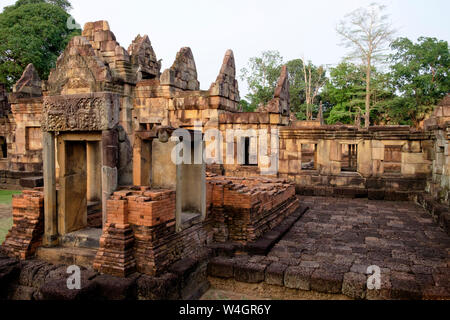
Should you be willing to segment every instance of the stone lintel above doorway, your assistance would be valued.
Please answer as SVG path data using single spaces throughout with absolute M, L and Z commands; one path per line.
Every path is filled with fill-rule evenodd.
M 48 96 L 44 98 L 44 104 L 42 122 L 42 127 L 43 131 L 50 132 L 80 131 L 103 131 L 113 129 L 119 122 L 119 118 L 120 98 L 118 94 L 103 92 L 97 92 L 99 93 L 80 94 L 56 96 Z

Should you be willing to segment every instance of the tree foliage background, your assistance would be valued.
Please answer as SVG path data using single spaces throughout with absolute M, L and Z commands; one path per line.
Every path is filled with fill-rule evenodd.
M 72 7 L 67 0 L 18 0 L 15 4 L 4 8 L 3 12 L 0 15 L 0 82 L 5 83 L 8 89 L 11 89 L 13 85 L 20 77 L 24 69 L 29 63 L 33 63 L 41 78 L 47 79 L 50 69 L 54 67 L 57 59 L 72 37 L 80 34 L 80 30 L 70 30 L 67 26 L 67 21 L 70 16 L 67 11 Z
M 309 118 L 307 110 L 311 110 L 316 117 L 319 105 L 323 103 L 323 110 L 326 123 L 361 124 L 369 110 L 369 123 L 376 125 L 408 125 L 420 127 L 424 119 L 431 114 L 435 107 L 444 96 L 450 93 L 450 63 L 448 42 L 430 37 L 421 37 L 415 42 L 401 36 L 390 43 L 390 55 L 382 55 L 383 51 L 381 47 L 373 48 L 369 63 L 355 53 L 353 55 L 362 59 L 349 60 L 347 56 L 337 65 L 326 69 L 326 76 L 320 76 L 324 67 L 315 65 L 300 58 L 285 62 L 278 51 L 266 51 L 259 57 L 251 58 L 247 67 L 242 70 L 241 77 L 248 85 L 250 92 L 241 103 L 245 111 L 253 111 L 261 104 L 265 104 L 272 98 L 277 79 L 280 74 L 281 65 L 286 64 L 289 72 L 291 100 L 291 110 L 300 121 Z M 386 18 L 381 16 L 381 23 L 377 32 L 387 32 L 381 39 L 385 42 L 392 34 L 392 27 L 386 24 Z M 311 97 L 308 85 L 319 89 L 318 94 Z M 379 57 L 384 57 L 384 63 L 380 66 L 371 63 Z M 304 76 L 311 71 L 311 78 Z M 362 24 L 367 23 L 361 19 Z
M 347 36 L 347 46 L 356 50 L 352 56 L 360 59 L 348 60 L 349 56 L 343 58 L 341 63 L 332 67 L 318 66 L 302 57 L 285 62 L 280 52 L 274 50 L 264 51 L 258 56 L 251 58 L 246 67 L 241 70 L 241 79 L 248 84 L 249 93 L 241 102 L 242 109 L 246 111 L 254 111 L 261 105 L 266 104 L 272 99 L 282 65 L 286 64 L 289 71 L 291 110 L 300 121 L 317 117 L 319 105 L 323 105 L 323 113 L 327 123 L 360 124 L 369 109 L 369 123 L 377 125 L 392 125 L 401 124 L 419 126 L 444 96 L 450 92 L 450 82 L 449 78 L 450 62 L 448 42 L 430 37 L 421 37 L 416 41 L 401 37 L 390 42 L 391 56 L 385 56 L 385 46 L 379 45 L 391 39 L 393 29 L 385 15 L 381 14 L 383 7 L 372 3 L 368 8 L 359 9 L 346 16 L 336 30 L 342 36 Z M 71 3 L 66 0 L 19 0 L 13 5 L 5 7 L 0 15 L 0 82 L 5 83 L 9 91 L 20 77 L 24 69 L 29 63 L 33 63 L 42 79 L 46 79 L 50 71 L 55 65 L 57 59 L 72 37 L 81 33 L 67 25 Z M 377 36 L 379 43 L 371 41 L 364 30 L 372 32 Z M 383 68 L 372 63 L 381 56 L 385 62 Z M 368 28 L 367 20 L 378 22 L 375 28 Z M 351 45 L 352 37 L 360 41 L 359 48 Z
M 246 67 L 241 70 L 241 80 L 246 81 L 250 92 L 240 103 L 244 111 L 254 111 L 261 105 L 267 104 L 273 97 L 275 88 L 283 65 L 287 65 L 289 72 L 291 110 L 299 119 L 306 120 L 307 108 L 311 108 L 317 112 L 320 95 L 315 97 L 316 105 L 312 101 L 309 106 L 307 103 L 308 84 L 311 83 L 312 92 L 320 84 L 326 80 L 322 66 L 316 66 L 309 62 L 304 65 L 304 59 L 296 59 L 285 62 L 283 58 L 278 51 L 273 50 L 271 51 L 265 51 L 258 57 L 254 57 L 250 59 Z M 307 77 L 305 82 L 305 73 L 306 71 Z M 309 70 L 312 74 L 309 78 Z

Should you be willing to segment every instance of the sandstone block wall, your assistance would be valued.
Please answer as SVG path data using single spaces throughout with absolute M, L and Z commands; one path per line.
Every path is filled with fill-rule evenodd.
M 42 98 L 34 98 L 32 99 L 19 99 L 14 101 L 11 107 L 12 113 L 16 126 L 14 134 L 14 141 L 10 156 L 9 155 L 10 162 L 9 171 L 22 172 L 37 175 L 42 175 L 42 134 L 41 129 L 42 105 L 43 101 Z
M 300 193 L 321 195 L 325 196 L 329 195 L 368 196 L 369 191 L 377 192 L 378 197 L 384 198 L 385 191 L 393 191 L 404 192 L 405 200 L 409 199 L 407 192 L 412 194 L 424 191 L 428 178 L 431 174 L 433 146 L 430 133 L 410 131 L 410 127 L 373 127 L 368 130 L 358 129 L 354 127 L 318 126 L 314 127 L 280 128 L 280 149 L 279 176 L 295 182 Z M 351 145 L 355 153 L 354 158 L 355 166 L 354 170 L 347 170 L 349 158 L 348 151 Z M 305 158 L 311 162 L 313 157 L 315 163 L 305 167 Z M 314 146 L 314 156 L 310 156 L 310 146 Z M 305 157 L 304 152 L 308 152 Z

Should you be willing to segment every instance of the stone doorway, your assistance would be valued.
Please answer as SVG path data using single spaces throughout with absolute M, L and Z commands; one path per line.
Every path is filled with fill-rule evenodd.
M 58 210 L 58 234 L 63 235 L 87 228 L 102 228 L 102 208 L 101 155 L 101 135 L 81 135 L 71 134 L 69 135 L 63 135 L 58 138 L 58 154 L 60 170 L 59 175 Z

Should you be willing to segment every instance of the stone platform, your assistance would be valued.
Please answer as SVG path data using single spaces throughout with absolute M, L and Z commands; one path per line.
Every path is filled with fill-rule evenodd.
M 288 298 L 301 297 L 304 291 L 332 295 L 339 299 L 344 296 L 356 299 L 450 299 L 450 238 L 421 207 L 411 202 L 374 201 L 365 199 L 342 199 L 319 197 L 299 197 L 302 204 L 311 208 L 273 248 L 267 255 L 224 257 L 218 257 L 211 260 L 208 270 L 213 287 L 226 290 L 234 288 L 267 298 Z M 381 270 L 381 290 L 367 290 L 367 268 L 373 265 L 379 266 Z

